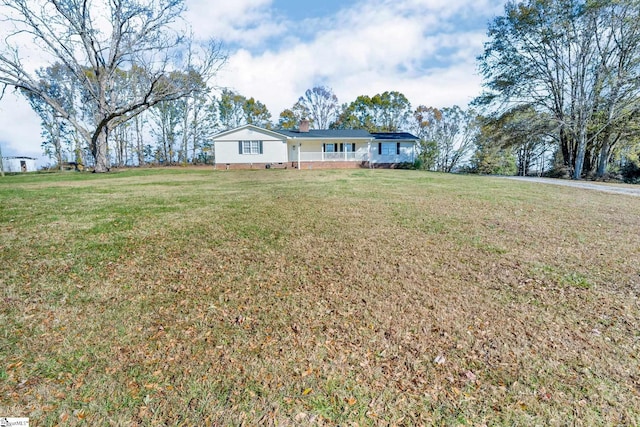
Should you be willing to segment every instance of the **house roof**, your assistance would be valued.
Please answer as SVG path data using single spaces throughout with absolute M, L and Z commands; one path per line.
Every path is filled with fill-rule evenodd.
M 418 140 L 419 138 L 410 133 L 406 132 L 377 132 L 375 133 L 370 133 L 370 135 L 374 137 L 375 140 Z
M 272 130 L 265 129 L 254 125 L 245 125 L 240 127 L 222 132 L 214 136 L 214 139 L 220 139 L 239 130 L 248 129 L 267 134 L 279 138 L 284 137 L 290 139 L 321 139 L 325 140 L 332 139 L 366 139 L 378 141 L 416 141 L 420 139 L 407 132 L 383 132 L 371 133 L 365 130 L 361 129 L 311 129 L 307 132 L 301 132 L 298 130 L 286 130 L 282 129 Z
M 278 130 L 274 131 L 290 138 L 335 139 L 363 138 L 367 139 L 371 138 L 371 134 L 365 130 L 353 129 L 324 129 L 320 130 L 316 129 L 310 129 L 309 132 L 301 132 L 298 130 Z
M 417 141 L 419 138 L 408 132 L 370 132 L 360 129 L 332 129 L 324 130 L 310 129 L 309 132 L 301 132 L 297 130 L 278 130 L 274 131 L 291 138 L 307 138 L 330 139 L 335 139 L 364 138 L 368 139 L 372 138 L 376 141 Z

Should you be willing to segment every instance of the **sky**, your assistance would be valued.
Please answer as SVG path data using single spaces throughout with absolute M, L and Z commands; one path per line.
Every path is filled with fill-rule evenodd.
M 476 57 L 482 53 L 488 22 L 504 12 L 504 0 L 335 0 L 309 1 L 275 0 L 185 0 L 187 9 L 183 18 L 192 26 L 194 36 L 199 39 L 213 38 L 221 41 L 228 55 L 228 61 L 212 83 L 219 88 L 231 88 L 247 98 L 253 97 L 267 105 L 275 123 L 281 111 L 292 106 L 305 91 L 316 86 L 326 86 L 332 89 L 341 103 L 349 103 L 361 95 L 373 95 L 387 91 L 398 91 L 406 95 L 414 108 L 420 105 L 443 107 L 458 105 L 464 107 L 481 92 L 481 79 L 477 71 Z M 39 119 L 26 103 L 8 90 L 0 104 L 0 146 L 4 156 L 30 156 L 39 158 L 39 165 L 49 163 L 42 155 Z

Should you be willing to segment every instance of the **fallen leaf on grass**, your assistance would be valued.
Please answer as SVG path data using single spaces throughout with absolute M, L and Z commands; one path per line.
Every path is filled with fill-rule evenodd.
M 20 362 L 13 363 L 8 365 L 7 370 L 16 369 L 22 366 L 24 362 L 22 361 L 18 361 Z
M 302 394 L 305 395 L 307 395 L 311 393 L 312 392 L 312 388 L 308 388 L 304 390 Z
M 138 411 L 138 417 L 142 418 L 146 418 L 149 414 L 149 412 L 147 406 L 141 406 Z
M 472 371 L 469 370 L 464 373 L 464 377 L 469 381 L 473 382 L 476 381 L 477 377 L 476 376 Z

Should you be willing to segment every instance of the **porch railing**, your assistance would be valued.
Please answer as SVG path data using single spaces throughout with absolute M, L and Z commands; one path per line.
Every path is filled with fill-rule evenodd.
M 299 153 L 301 162 L 319 162 L 324 161 L 329 162 L 334 161 L 359 162 L 366 161 L 369 157 L 367 152 L 308 152 L 302 151 Z M 375 163 L 390 163 L 413 162 L 415 159 L 413 153 L 404 152 L 398 155 L 386 155 L 380 156 L 374 153 L 371 157 L 371 161 Z M 295 158 L 290 161 L 296 161 L 299 159 Z
M 368 153 L 350 152 L 306 152 L 302 151 L 300 154 L 300 160 L 308 162 L 311 161 L 362 161 L 366 159 Z

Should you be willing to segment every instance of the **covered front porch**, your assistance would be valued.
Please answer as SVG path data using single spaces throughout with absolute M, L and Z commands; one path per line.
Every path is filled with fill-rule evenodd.
M 408 163 L 414 162 L 417 156 L 415 142 L 399 141 L 390 141 L 380 142 L 368 140 L 334 142 L 336 141 L 323 141 L 295 140 L 288 143 L 288 159 L 291 166 L 300 169 L 325 167 L 329 168 L 372 167 L 396 167 Z
M 326 141 L 295 141 L 289 144 L 289 162 L 294 163 L 323 162 L 348 162 L 359 163 L 367 161 L 370 157 L 371 144 L 367 141 L 349 142 L 344 141 L 340 142 Z

